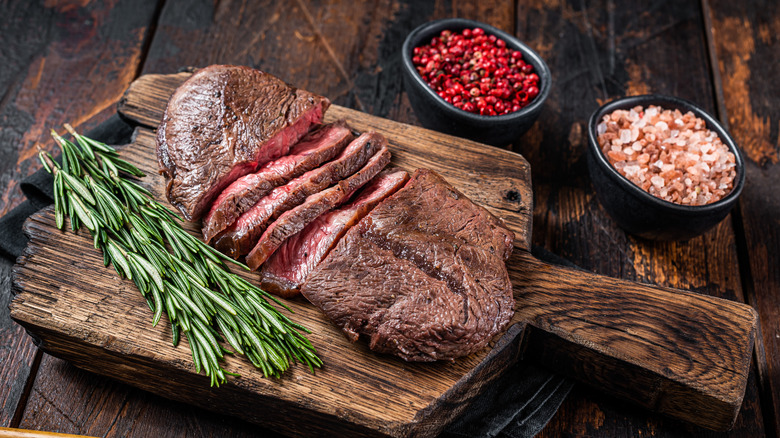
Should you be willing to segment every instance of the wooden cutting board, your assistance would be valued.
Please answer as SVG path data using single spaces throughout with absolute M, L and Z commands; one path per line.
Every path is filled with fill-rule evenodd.
M 302 299 L 288 301 L 296 314 L 291 318 L 312 330 L 310 337 L 325 365 L 314 374 L 297 364 L 279 380 L 263 378 L 244 357 L 227 357 L 226 368 L 242 375 L 217 389 L 209 388 L 207 378 L 194 372 L 186 342 L 173 349 L 167 321 L 152 329 L 150 310 L 132 282 L 120 279 L 113 269 L 102 267 L 102 255 L 92 248 L 90 236 L 56 230 L 51 208 L 32 216 L 25 226 L 31 241 L 14 269 L 11 316 L 34 336 L 44 350 L 92 372 L 112 377 L 157 394 L 231 415 L 290 434 L 308 436 L 358 435 L 433 436 L 464 411 L 484 386 L 519 360 L 530 360 L 639 405 L 713 429 L 725 429 L 733 425 L 744 395 L 755 334 L 756 314 L 749 306 L 703 295 L 628 282 L 542 263 L 530 255 L 532 196 L 529 165 L 521 155 L 335 106 L 327 112 L 326 121 L 344 118 L 358 131 L 377 130 L 389 138 L 394 164 L 411 170 L 420 167 L 433 168 L 469 197 L 503 219 L 516 234 L 515 250 L 507 264 L 513 284 L 517 311 L 510 328 L 482 352 L 451 362 L 417 364 L 369 351 L 365 342 L 351 343 L 315 308 Z M 157 126 L 170 93 L 191 73 L 143 76 L 132 84 L 119 104 L 119 113 L 140 124 L 132 141 L 120 153 L 148 174 L 142 181 L 159 199 L 163 199 L 163 179 L 157 175 L 153 128 Z M 241 273 L 256 282 L 256 273 Z

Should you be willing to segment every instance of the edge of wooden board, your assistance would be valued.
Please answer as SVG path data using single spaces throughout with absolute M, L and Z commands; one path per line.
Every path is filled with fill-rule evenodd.
M 481 389 L 518 359 L 517 325 L 493 340 L 493 347 L 468 358 L 460 359 L 459 378 L 444 391 L 439 392 L 411 416 L 399 417 L 375 415 L 362 416 L 343 408 L 330 408 L 304 398 L 295 400 L 280 398 L 278 392 L 271 394 L 258 393 L 259 387 L 232 383 L 216 391 L 208 388 L 206 377 L 195 373 L 189 360 L 189 349 L 180 347 L 173 360 L 161 361 L 162 355 L 143 351 L 108 334 L 82 327 L 57 325 L 44 315 L 45 307 L 60 304 L 52 292 L 48 294 L 35 283 L 27 281 L 31 265 L 45 266 L 48 261 L 41 256 L 40 238 L 41 223 L 53 224 L 53 214 L 48 210 L 32 216 L 24 226 L 31 240 L 13 271 L 13 291 L 17 296 L 11 305 L 12 317 L 36 337 L 45 351 L 72 362 L 81 368 L 117 379 L 165 397 L 172 398 L 295 434 L 309 435 L 341 429 L 357 435 L 426 436 L 436 434 L 462 411 Z M 420 167 L 413 152 L 403 144 L 414 141 L 427 141 L 425 136 L 433 136 L 441 147 L 424 159 L 434 162 L 448 157 L 437 155 L 448 147 L 447 141 L 466 142 L 459 159 L 467 162 L 486 148 L 497 153 L 509 173 L 519 178 L 527 177 L 527 185 L 520 187 L 511 184 L 512 177 L 500 183 L 501 190 L 514 193 L 503 194 L 497 205 L 486 206 L 500 216 L 514 214 L 513 228 L 525 226 L 522 219 L 527 216 L 529 228 L 531 211 L 530 168 L 520 155 L 429 131 L 337 107 L 334 116 L 360 119 L 352 126 L 358 129 L 403 130 L 403 134 L 389 138 L 395 157 L 409 167 Z M 325 429 L 296 427 L 236 406 L 256 405 L 259 403 L 312 419 L 314 413 Z M 111 268 L 107 268 L 119 284 L 121 290 L 134 297 L 134 306 L 145 313 L 146 304 L 131 282 L 119 279 Z M 133 138 L 133 145 L 143 137 L 147 148 L 153 132 L 139 127 Z M 446 364 L 408 364 L 408 369 L 445 368 Z M 475 174 L 473 184 L 481 189 L 487 175 Z M 527 234 L 516 239 L 515 244 L 523 249 L 531 235 Z M 295 381 L 304 368 L 296 364 L 295 375 L 283 377 Z M 364 346 L 359 346 L 368 353 L 370 362 L 382 362 Z M 52 276 L 40 276 L 38 283 L 57 282 Z M 83 246 L 91 248 L 91 239 L 81 236 Z M 170 376 L 179 374 L 171 391 Z M 72 284 L 65 292 L 71 292 L 78 287 Z M 95 249 L 95 260 L 103 260 Z M 32 298 L 39 299 L 39 303 L 32 303 Z
M 362 131 L 374 130 L 383 134 L 388 138 L 393 154 L 405 154 L 406 168 L 441 166 L 444 156 L 441 150 L 456 151 L 459 155 L 451 154 L 445 157 L 461 169 L 468 169 L 472 177 L 471 183 L 474 188 L 496 179 L 494 175 L 515 172 L 518 178 L 527 181 L 526 187 L 510 187 L 505 184 L 501 186 L 501 203 L 486 206 L 486 198 L 480 196 L 480 190 L 472 190 L 472 201 L 487 207 L 495 214 L 509 223 L 516 235 L 515 246 L 530 252 L 531 245 L 533 200 L 530 165 L 521 154 L 419 127 L 386 119 L 337 105 L 331 105 L 325 115 L 324 122 L 333 122 L 343 118 L 355 129 Z M 124 119 L 151 129 L 156 129 L 162 117 L 162 113 L 173 90 L 193 74 L 193 69 L 173 74 L 146 74 L 133 81 L 117 104 L 117 111 Z M 429 156 L 413 156 L 404 144 L 424 143 L 428 146 Z

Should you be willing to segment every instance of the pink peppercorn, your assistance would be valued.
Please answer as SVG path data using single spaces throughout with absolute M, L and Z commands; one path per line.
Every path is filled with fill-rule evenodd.
M 485 115 L 500 115 L 518 111 L 532 102 L 539 93 L 540 87 L 539 78 L 531 64 L 524 62 L 522 53 L 506 46 L 506 42 L 493 35 L 487 35 L 482 28 L 474 28 L 456 32 L 445 30 L 432 39 L 430 43 L 413 49 L 412 61 L 417 71 L 433 90 L 447 102 L 464 111 Z

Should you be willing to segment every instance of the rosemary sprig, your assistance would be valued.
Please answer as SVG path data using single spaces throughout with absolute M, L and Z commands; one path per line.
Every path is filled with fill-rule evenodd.
M 115 149 L 102 143 L 78 134 L 69 125 L 65 126 L 77 143 L 61 137 L 52 130 L 52 135 L 62 152 L 61 164 L 57 163 L 47 151 L 39 150 L 39 157 L 44 167 L 54 178 L 55 225 L 62 230 L 67 216 L 74 231 L 84 227 L 92 234 L 95 249 L 102 250 L 105 266 L 112 264 L 118 273 L 134 282 L 145 298 L 153 313 L 152 326 L 156 325 L 165 312 L 171 324 L 175 347 L 182 332 L 187 337 L 197 373 L 202 368 L 214 387 L 225 382 L 228 375 L 235 375 L 222 368 L 221 359 L 232 352 L 223 345 L 229 344 L 235 352 L 246 356 L 266 376 L 278 377 L 296 360 L 306 364 L 312 372 L 322 364 L 309 340 L 301 332 L 310 332 L 283 315 L 269 300 L 291 311 L 280 301 L 228 270 L 225 260 L 247 268 L 213 249 L 183 229 L 176 214 L 155 200 L 150 192 L 128 177 L 139 178 L 145 176 L 138 168 L 121 158 Z

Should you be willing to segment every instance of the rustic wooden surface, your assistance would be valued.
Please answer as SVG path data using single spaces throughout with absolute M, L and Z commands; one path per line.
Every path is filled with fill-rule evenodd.
M 705 0 L 698 2 L 565 1 L 443 2 L 386 1 L 378 2 L 308 2 L 158 1 L 155 6 L 130 2 L 33 2 L 8 0 L 0 4 L 0 53 L 5 64 L 0 73 L 1 204 L 4 212 L 24 199 L 17 187 L 20 178 L 38 167 L 29 126 L 36 122 L 40 138 L 51 124 L 88 119 L 93 126 L 110 113 L 98 93 L 109 87 L 118 93 L 140 72 L 171 73 L 186 65 L 203 66 L 211 62 L 233 62 L 263 68 L 332 98 L 336 103 L 399 121 L 417 123 L 403 91 L 398 65 L 400 42 L 413 27 L 432 18 L 459 16 L 491 23 L 524 39 L 548 61 L 554 77 L 553 92 L 536 126 L 513 146 L 532 163 L 535 200 L 533 241 L 589 270 L 615 277 L 682 288 L 750 303 L 760 314 L 755 363 L 739 419 L 728 436 L 775 436 L 780 428 L 780 336 L 778 202 L 778 127 L 780 94 L 774 74 L 778 67 L 780 13 L 772 2 Z M 667 93 L 694 100 L 729 124 L 733 135 L 747 153 L 748 183 L 738 209 L 715 229 L 689 242 L 653 243 L 632 238 L 618 229 L 596 202 L 583 164 L 584 123 L 599 103 L 618 96 L 643 92 Z M 0 346 L 0 425 L 102 436 L 254 436 L 261 432 L 246 423 L 177 404 L 78 369 L 62 361 L 40 353 L 7 316 L 8 293 L 1 294 Z M 695 436 L 715 434 L 622 403 L 585 387 L 577 387 L 540 436 Z M 3 261 L 0 286 L 7 292 L 10 262 Z M 57 68 L 67 63 L 71 68 L 65 75 Z M 71 87 L 83 81 L 99 86 Z M 124 68 L 136 72 L 125 79 Z
M 550 367 L 644 406 L 715 429 L 729 428 L 742 404 L 755 334 L 755 314 L 749 306 L 708 296 L 661 289 L 542 264 L 528 255 L 531 212 L 530 167 L 519 155 L 335 106 L 326 115 L 327 122 L 344 118 L 358 131 L 378 130 L 388 138 L 395 165 L 412 170 L 422 166 L 436 170 L 467 195 L 503 218 L 516 235 L 517 248 L 508 263 L 518 302 L 514 322 L 533 325 L 534 331 L 523 334 L 521 348 L 542 366 Z M 188 351 L 170 351 L 158 330 L 154 338 L 134 334 L 148 317 L 141 296 L 132 296 L 132 283 L 125 281 L 115 294 L 116 274 L 100 270 L 101 257 L 80 237 L 53 229 L 50 209 L 27 226 L 31 241 L 15 269 L 12 317 L 41 339 L 41 345 L 46 351 L 91 370 L 173 398 L 207 407 L 285 430 L 285 424 L 250 412 L 259 400 L 295 416 L 319 417 L 319 427 L 333 432 L 350 423 L 383 433 L 402 436 L 442 428 L 442 423 L 463 408 L 462 399 L 446 393 L 472 394 L 485 382 L 476 378 L 485 367 L 497 372 L 518 359 L 498 348 L 486 358 L 487 351 L 443 367 L 415 366 L 365 353 L 365 348 L 353 348 L 317 309 L 300 300 L 290 302 L 297 320 L 313 331 L 310 339 L 320 349 L 326 367 L 315 376 L 298 370 L 285 378 L 295 384 L 278 384 L 259 377 L 244 360 L 230 360 L 230 366 L 245 377 L 234 382 L 236 387 L 214 393 L 199 385 L 204 378 L 185 365 Z M 132 84 L 121 100 L 118 111 L 127 118 L 151 127 L 158 125 L 169 95 L 190 73 L 171 75 L 144 75 Z M 121 152 L 148 175 L 157 169 L 153 130 L 138 128 L 134 141 Z M 159 199 L 164 199 L 162 178 L 153 178 L 143 181 Z M 49 279 L 69 270 L 73 283 L 57 285 Z M 156 369 L 181 373 L 175 383 L 160 377 Z M 388 400 L 379 408 L 375 402 L 378 398 Z M 123 315 L 121 321 L 103 315 Z M 288 432 L 301 433 L 295 425 Z
M 41 142 L 49 150 L 55 147 L 48 139 L 48 130 L 69 121 L 83 129 L 95 126 L 114 111 L 114 103 L 137 74 L 148 46 L 156 5 L 155 1 L 110 1 L 101 2 L 1 2 L 0 60 L 4 66 L 0 70 L 0 179 L 0 216 L 24 200 L 18 188 L 21 179 L 38 169 L 35 142 Z M 3 292 L 0 299 L 0 425 L 19 423 L 42 357 L 21 328 L 10 321 L 7 309 L 10 295 Z M 3 261 L 0 270 L 3 290 L 7 292 L 11 263 Z
M 40 339 L 41 347 L 88 370 L 113 377 L 152 392 L 243 418 L 290 434 L 327 436 L 334 431 L 358 435 L 367 429 L 394 436 L 409 436 L 440 428 L 477 390 L 517 360 L 517 352 L 498 348 L 449 363 L 413 364 L 369 352 L 365 343 L 352 343 L 315 308 L 302 299 L 287 302 L 295 313 L 294 320 L 313 331 L 309 336 L 325 365 L 313 375 L 303 365 L 286 372 L 282 381 L 263 378 L 245 358 L 229 357 L 225 365 L 243 377 L 219 389 L 209 389 L 205 376 L 195 373 L 188 348 L 171 349 L 169 327 L 162 323 L 159 329 L 149 329 L 149 313 L 131 281 L 121 281 L 115 272 L 102 268 L 102 256 L 88 244 L 91 237 L 63 234 L 53 227 L 53 213 L 48 209 L 26 225 L 31 241 L 14 270 L 15 297 L 10 313 Z M 327 116 L 327 120 L 345 116 L 353 128 L 363 131 L 372 128 L 382 131 L 390 142 L 394 165 L 412 170 L 423 165 L 437 170 L 470 198 L 478 199 L 495 214 L 507 218 L 507 224 L 517 235 L 518 247 L 529 247 L 523 229 L 528 228 L 531 215 L 530 167 L 519 155 L 502 150 L 479 165 L 465 166 L 485 154 L 485 146 L 337 107 Z M 157 170 L 153 130 L 138 128 L 134 143 L 122 149 L 123 156 L 149 175 Z M 159 199 L 164 199 L 164 181 L 160 178 L 146 178 L 142 182 Z M 745 345 L 747 326 L 727 325 Z M 286 421 L 279 412 L 297 420 L 309 419 L 313 424 L 302 428 L 299 422 Z M 242 273 L 248 280 L 257 282 L 256 273 Z M 722 395 L 734 396 L 733 388 L 723 388 Z M 483 184 L 472 184 L 477 175 L 483 175 Z M 738 375 L 724 379 L 739 385 Z M 485 360 L 487 354 L 504 360 Z M 447 394 L 457 383 L 460 390 Z M 505 196 L 510 191 L 520 194 L 515 197 Z M 50 278 L 63 278 L 61 282 L 53 283 Z M 726 365 L 737 372 L 736 364 Z M 262 403 L 265 409 L 252 409 Z

